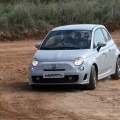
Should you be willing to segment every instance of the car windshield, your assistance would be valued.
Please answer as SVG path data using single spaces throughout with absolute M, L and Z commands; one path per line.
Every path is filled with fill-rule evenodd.
M 90 49 L 91 39 L 91 31 L 85 30 L 61 30 L 57 31 L 52 31 L 48 34 L 43 43 L 40 49 L 45 50 L 61 50 L 76 49 Z

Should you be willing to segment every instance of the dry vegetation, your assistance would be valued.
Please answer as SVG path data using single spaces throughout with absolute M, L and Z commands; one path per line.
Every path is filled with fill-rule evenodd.
M 1 35 L 0 40 L 4 40 L 8 38 L 6 37 L 13 39 L 20 38 L 18 34 L 19 34 L 26 37 L 30 36 L 40 36 L 40 34 L 45 33 L 50 29 L 56 26 L 64 25 L 69 24 L 93 23 L 98 24 L 103 24 L 107 26 L 110 30 L 119 29 L 120 25 L 120 5 L 119 7 L 120 1 L 118 0 L 33 0 L 0 0 L 0 27 Z M 17 38 L 16 36 L 17 33 Z

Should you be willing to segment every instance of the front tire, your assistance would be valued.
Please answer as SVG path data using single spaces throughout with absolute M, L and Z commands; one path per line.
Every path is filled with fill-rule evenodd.
M 116 65 L 115 74 L 111 75 L 111 78 L 116 80 L 120 79 L 120 58 L 119 56 L 116 62 Z
M 88 83 L 87 87 L 89 90 L 94 90 L 96 88 L 97 78 L 97 72 L 95 66 L 93 65 L 91 69 L 90 76 L 89 85 Z

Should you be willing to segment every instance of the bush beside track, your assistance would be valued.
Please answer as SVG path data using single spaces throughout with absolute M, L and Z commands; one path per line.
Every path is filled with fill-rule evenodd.
M 110 0 L 112 1 L 106 0 L 33 0 L 4 0 L 0 0 L 0 40 L 4 40 L 9 39 L 13 40 L 14 39 L 22 39 L 21 36 L 26 37 L 35 37 L 39 36 L 44 37 L 45 34 L 52 28 L 58 26 L 69 24 L 78 24 L 87 23 L 102 24 L 106 26 L 109 30 L 114 30 L 119 29 L 120 25 L 120 5 L 119 7 L 120 1 L 118 0 Z

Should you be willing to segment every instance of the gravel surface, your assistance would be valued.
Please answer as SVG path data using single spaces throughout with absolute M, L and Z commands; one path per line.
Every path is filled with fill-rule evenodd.
M 109 77 L 103 80 L 98 82 L 96 90 L 91 91 L 86 89 L 82 86 L 42 86 L 36 90 L 32 90 L 28 83 L 28 65 L 33 55 L 36 50 L 34 45 L 38 40 L 25 40 L 27 41 L 5 42 L 6 43 L 0 42 L 0 120 L 88 120 L 120 120 L 120 80 L 113 80 Z M 120 31 L 116 31 L 118 32 L 111 33 L 116 42 L 118 47 L 120 48 Z

